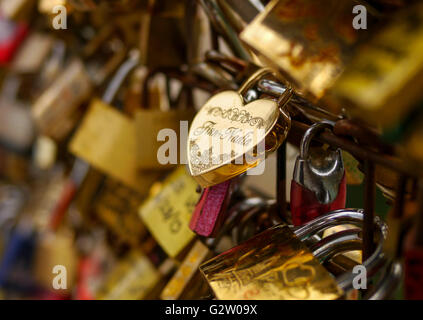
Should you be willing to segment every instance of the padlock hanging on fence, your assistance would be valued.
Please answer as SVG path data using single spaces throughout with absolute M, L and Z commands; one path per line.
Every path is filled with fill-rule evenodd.
M 297 226 L 305 223 L 327 212 L 343 208 L 345 207 L 346 199 L 346 182 L 345 171 L 341 151 L 340 149 L 326 149 L 320 148 L 318 153 L 311 154 L 310 149 L 310 143 L 317 133 L 323 130 L 334 127 L 329 123 L 321 122 L 313 125 L 307 130 L 302 139 L 300 149 L 300 154 L 296 160 L 293 177 L 291 184 L 290 203 L 293 224 Z

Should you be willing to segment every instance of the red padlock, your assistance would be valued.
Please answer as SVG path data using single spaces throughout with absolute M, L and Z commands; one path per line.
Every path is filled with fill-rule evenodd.
M 327 128 L 333 128 L 332 124 L 328 122 L 321 122 L 313 125 L 306 131 L 301 142 L 300 153 L 296 160 L 294 171 L 293 179 L 291 183 L 290 204 L 293 224 L 296 226 L 302 225 L 323 214 L 335 210 L 345 208 L 346 198 L 346 182 L 345 171 L 341 151 L 340 149 L 322 149 L 317 153 L 311 155 L 309 151 L 310 142 L 317 133 Z
M 28 25 L 23 22 L 16 22 L 8 20 L 0 15 L 0 67 L 10 62 L 14 55 L 17 49 L 24 39 L 28 31 Z

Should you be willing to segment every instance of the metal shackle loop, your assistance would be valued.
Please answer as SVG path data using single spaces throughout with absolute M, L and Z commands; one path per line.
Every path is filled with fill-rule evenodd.
M 272 69 L 268 68 L 261 68 L 251 75 L 243 84 L 238 91 L 239 94 L 244 97 L 248 90 L 251 89 L 254 84 L 260 80 L 265 76 L 270 74 L 274 75 L 276 73 Z M 294 93 L 292 87 L 287 84 L 284 84 L 284 89 L 281 93 L 277 101 L 280 113 L 287 114 L 287 113 L 284 109 L 284 107 L 290 100 Z
M 329 260 L 338 254 L 356 250 L 361 250 L 362 246 L 362 240 L 360 237 L 362 230 L 359 228 L 355 228 L 353 229 L 349 229 L 337 232 L 322 239 L 318 242 L 311 246 L 310 249 L 315 257 L 322 262 Z
M 399 285 L 403 277 L 404 271 L 403 267 L 400 261 L 391 261 L 385 271 L 383 276 L 375 286 L 374 289 L 365 296 L 364 299 L 369 300 L 384 300 L 390 298 L 391 295 Z
M 361 209 L 341 209 L 330 212 L 318 217 L 304 225 L 296 229 L 294 232 L 299 239 L 303 241 L 315 234 L 317 234 L 326 229 L 336 226 L 346 224 L 351 224 L 356 226 L 361 227 L 363 222 L 363 217 L 364 211 Z
M 261 68 L 252 74 L 242 85 L 239 89 L 238 92 L 241 96 L 244 96 L 249 89 L 251 89 L 254 84 L 263 77 L 270 74 L 274 74 L 274 72 L 269 68 Z
M 127 78 L 131 73 L 139 64 L 140 53 L 137 49 L 133 49 L 128 53 L 128 58 L 120 67 L 116 72 L 114 76 L 108 85 L 102 98 L 103 101 L 108 104 L 112 104 L 119 90 Z
M 210 250 L 214 250 L 218 245 L 223 237 L 228 234 L 230 230 L 232 230 L 234 226 L 238 224 L 242 217 L 251 210 L 261 209 L 266 207 L 270 205 L 268 201 L 258 197 L 244 199 L 229 209 L 228 217 L 221 229 L 218 233 L 216 237 L 206 244 Z M 236 243 L 234 240 L 234 246 Z
M 331 227 L 346 224 L 354 225 L 361 228 L 363 223 L 364 211 L 360 209 L 340 209 L 328 213 L 313 220 L 301 227 L 297 228 L 294 232 L 299 239 L 303 241 Z M 320 240 L 311 246 L 312 251 L 319 260 L 328 260 L 336 254 L 353 250 L 360 250 L 359 244 L 362 240 L 360 236 L 360 229 L 351 229 L 336 233 Z M 372 277 L 386 265 L 387 260 L 383 250 L 384 242 L 387 235 L 387 226 L 380 218 L 375 217 L 374 221 L 375 233 L 379 240 L 371 256 L 361 264 L 367 269 L 368 278 Z M 353 289 L 353 280 L 357 275 L 350 270 L 336 278 L 339 287 L 345 292 L 347 292 Z
M 308 154 L 308 153 L 311 140 L 315 137 L 315 135 L 321 132 L 326 129 L 333 129 L 334 125 L 334 123 L 327 121 L 323 121 L 314 124 L 308 128 L 303 137 L 301 141 L 300 150 L 300 158 L 305 160 Z

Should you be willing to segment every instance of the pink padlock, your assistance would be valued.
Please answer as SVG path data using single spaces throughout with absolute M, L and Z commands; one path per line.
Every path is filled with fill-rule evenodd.
M 208 237 L 214 237 L 220 228 L 227 216 L 227 210 L 233 191 L 234 179 L 232 179 L 211 187 L 204 189 L 202 196 L 196 206 L 189 225 L 190 229 L 201 236 Z

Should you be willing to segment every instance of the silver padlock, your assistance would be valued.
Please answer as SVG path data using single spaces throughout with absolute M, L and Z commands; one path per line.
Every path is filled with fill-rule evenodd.
M 295 226 L 302 225 L 327 212 L 337 210 L 345 207 L 346 197 L 346 184 L 345 171 L 341 151 L 340 149 L 319 149 L 317 153 L 311 154 L 309 146 L 311 141 L 315 135 L 323 130 L 332 128 L 333 124 L 326 122 L 320 122 L 311 126 L 305 133 L 302 139 L 300 149 L 300 154 L 296 160 L 293 177 L 291 184 L 291 192 L 290 201 L 292 217 L 292 221 Z

